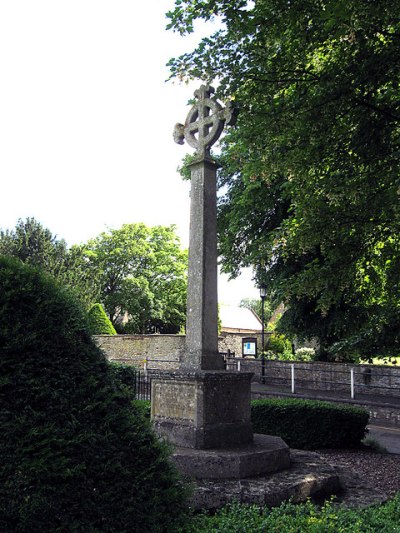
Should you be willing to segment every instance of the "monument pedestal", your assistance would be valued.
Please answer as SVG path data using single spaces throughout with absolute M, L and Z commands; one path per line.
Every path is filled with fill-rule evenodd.
M 152 403 L 151 414 L 156 431 L 167 438 L 169 442 L 182 447 L 196 449 L 216 449 L 232 447 L 250 443 L 253 439 L 250 406 L 250 384 L 252 373 L 237 373 L 222 371 L 178 371 L 170 373 L 166 373 L 161 377 L 152 379 Z
M 242 479 L 277 472 L 290 466 L 290 450 L 281 438 L 264 435 L 253 435 L 251 420 L 250 395 L 250 384 L 252 373 L 244 373 L 220 371 L 177 371 L 152 380 L 152 418 L 156 432 L 176 446 L 172 457 L 181 473 L 195 479 Z

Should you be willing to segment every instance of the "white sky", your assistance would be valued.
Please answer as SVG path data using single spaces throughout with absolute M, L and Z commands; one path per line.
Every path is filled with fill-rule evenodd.
M 84 242 L 110 227 L 118 228 L 125 223 L 144 222 L 147 226 L 175 224 L 184 245 L 188 243 L 189 219 L 189 184 L 182 181 L 176 170 L 189 147 L 176 145 L 171 138 L 174 124 L 185 120 L 188 111 L 187 102 L 200 82 L 190 86 L 165 83 L 168 73 L 166 65 L 169 58 L 191 50 L 201 34 L 183 38 L 165 29 L 166 23 L 165 12 L 173 7 L 173 0 L 148 0 L 144 2 L 128 0 L 1 0 L 0 5 L 0 159 L 1 192 L 0 201 L 0 228 L 14 228 L 18 218 L 34 217 L 69 244 Z M 248 272 L 229 285 L 224 277 L 219 280 L 219 298 L 223 303 L 236 304 L 244 297 L 259 297 Z

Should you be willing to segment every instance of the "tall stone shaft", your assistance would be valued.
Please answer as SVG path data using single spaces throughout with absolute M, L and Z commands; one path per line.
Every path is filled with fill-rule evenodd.
M 218 353 L 218 325 L 217 272 L 217 241 L 216 218 L 216 176 L 217 164 L 210 159 L 204 159 L 190 164 L 191 176 L 191 201 L 190 224 L 189 253 L 188 288 L 186 334 L 186 350 L 182 359 L 182 367 L 189 370 L 219 370 L 224 368 L 223 358 Z

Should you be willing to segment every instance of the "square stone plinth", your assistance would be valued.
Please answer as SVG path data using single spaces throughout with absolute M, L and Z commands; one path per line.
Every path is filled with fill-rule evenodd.
M 252 373 L 238 373 L 222 371 L 201 371 L 195 372 L 177 371 L 152 380 L 152 399 L 151 414 L 155 429 L 159 434 L 166 437 L 169 441 L 177 446 L 198 449 L 225 448 L 250 443 L 253 439 L 250 406 L 250 385 Z

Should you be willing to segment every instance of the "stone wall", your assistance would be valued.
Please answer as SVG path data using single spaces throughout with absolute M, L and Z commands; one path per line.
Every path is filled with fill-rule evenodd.
M 391 396 L 400 398 L 400 368 L 383 365 L 360 365 L 340 363 L 312 362 L 303 363 L 297 361 L 294 365 L 295 371 L 295 387 L 300 388 L 327 391 L 341 391 L 350 394 L 350 370 L 354 369 L 355 394 L 370 394 L 380 396 Z M 287 389 L 291 387 L 291 362 L 265 360 L 265 384 L 281 385 Z M 261 361 L 243 359 L 241 363 L 241 370 L 254 372 L 253 381 L 261 381 Z
M 98 335 L 93 337 L 97 345 L 103 350 L 110 361 L 117 361 L 127 364 L 131 364 L 139 368 L 143 368 L 146 359 L 148 362 L 148 367 L 162 368 L 167 370 L 178 368 L 179 364 L 180 353 L 184 349 L 185 335 L 163 335 L 155 334 L 153 335 Z
M 160 369 L 169 370 L 178 368 L 180 353 L 184 350 L 185 344 L 185 335 L 165 335 L 155 334 L 153 335 L 100 335 L 94 336 L 95 343 L 105 352 L 108 359 L 134 365 L 139 368 L 143 368 L 145 359 L 147 361 L 147 369 Z M 256 337 L 258 346 L 261 347 L 261 335 L 256 335 L 241 333 L 222 333 L 218 340 L 218 348 L 220 353 L 226 353 L 229 351 L 239 357 L 242 355 L 242 338 Z
M 295 367 L 295 383 L 296 389 L 306 389 L 326 391 L 338 391 L 345 392 L 350 398 L 350 369 L 354 368 L 355 382 L 355 395 L 364 394 L 369 394 L 377 396 L 391 396 L 400 398 L 400 368 L 382 365 L 355 365 L 349 364 L 314 362 L 304 363 L 296 362 Z M 148 370 L 170 370 L 178 368 L 180 355 L 185 346 L 185 335 L 117 335 L 113 336 L 101 335 L 94 337 L 95 341 L 104 351 L 108 359 L 134 365 L 142 369 L 146 359 Z M 233 333 L 223 333 L 219 338 L 219 351 L 225 353 L 229 351 L 235 353 L 236 357 L 229 366 L 230 370 L 237 370 L 239 360 L 241 371 L 254 373 L 253 381 L 260 381 L 261 375 L 261 361 L 247 358 L 241 358 L 242 348 L 242 339 L 252 335 Z M 265 378 L 266 384 L 281 386 L 285 391 L 291 388 L 291 362 L 265 360 Z M 259 334 L 258 339 L 258 346 L 262 345 Z

